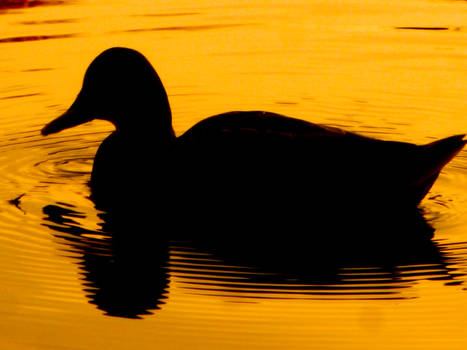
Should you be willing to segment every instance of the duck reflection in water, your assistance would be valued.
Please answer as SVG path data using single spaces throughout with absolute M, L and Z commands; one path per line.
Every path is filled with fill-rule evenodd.
M 129 318 L 138 318 L 160 308 L 165 301 L 169 282 L 167 270 L 168 256 L 168 248 L 167 241 L 145 231 L 152 227 L 138 227 L 137 223 L 131 225 L 131 231 L 127 231 L 128 227 L 119 225 L 114 221 L 109 220 L 105 221 L 105 214 L 102 214 L 104 222 L 100 231 L 86 230 L 76 222 L 76 218 L 82 218 L 83 214 L 79 213 L 70 206 L 63 203 L 59 205 L 49 205 L 43 208 L 45 216 L 44 225 L 56 231 L 55 236 L 66 245 L 65 251 L 79 253 L 78 264 L 81 268 L 84 278 L 85 291 L 91 303 L 96 305 L 108 315 Z
M 81 91 L 69 109 L 42 129 L 42 135 L 48 135 L 96 119 L 104 119 L 114 124 L 116 130 L 102 142 L 95 157 L 90 183 L 91 197 L 97 208 L 105 212 L 106 231 L 117 241 L 155 242 L 165 248 L 168 241 L 177 240 L 203 242 L 202 247 L 211 247 L 222 256 L 245 255 L 248 261 L 259 259 L 258 266 L 269 266 L 277 261 L 286 266 L 298 256 L 307 258 L 292 266 L 306 272 L 309 266 L 331 266 L 331 270 L 343 261 L 355 255 L 382 260 L 379 265 L 394 266 L 400 251 L 410 251 L 414 254 L 403 254 L 410 260 L 424 260 L 427 252 L 431 259 L 439 255 L 430 240 L 433 231 L 423 218 L 417 206 L 430 189 L 442 168 L 465 146 L 464 135 L 453 136 L 421 146 L 408 143 L 378 140 L 342 130 L 262 111 L 224 113 L 199 122 L 181 136 L 175 137 L 167 94 L 156 72 L 144 56 L 134 50 L 123 48 L 113 48 L 103 52 L 92 62 L 86 72 Z M 337 248 L 339 255 L 331 254 L 329 258 L 318 249 L 322 245 Z M 301 254 L 288 254 L 298 250 Z
M 72 206 L 62 203 L 44 207 L 44 224 L 56 232 L 55 237 L 65 246 L 64 251 L 73 253 L 83 273 L 85 290 L 90 302 L 110 316 L 137 318 L 153 313 L 170 300 L 169 283 L 176 275 L 182 282 L 182 287 L 192 293 L 227 293 L 231 298 L 236 293 L 243 298 L 247 292 L 258 298 L 276 296 L 281 299 L 296 296 L 313 299 L 330 298 L 398 299 L 412 297 L 404 292 L 411 288 L 417 280 L 429 279 L 444 280 L 446 285 L 462 283 L 461 274 L 456 267 L 459 261 L 452 248 L 438 244 L 429 239 L 431 228 L 422 219 L 418 224 L 408 227 L 397 227 L 408 237 L 417 237 L 417 239 L 405 239 L 389 240 L 368 246 L 367 242 L 351 240 L 346 242 L 315 239 L 306 243 L 292 241 L 288 233 L 266 242 L 255 238 L 247 241 L 195 238 L 189 242 L 162 238 L 171 236 L 154 234 L 173 228 L 158 226 L 158 221 L 151 218 L 145 218 L 146 225 L 141 225 L 142 220 L 128 223 L 129 218 L 113 217 L 103 214 L 102 230 L 92 231 L 81 227 L 78 222 L 84 215 L 75 210 Z M 383 233 L 383 225 L 374 232 Z

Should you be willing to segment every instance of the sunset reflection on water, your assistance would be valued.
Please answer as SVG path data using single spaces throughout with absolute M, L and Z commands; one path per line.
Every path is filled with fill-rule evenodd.
M 446 167 L 421 206 L 425 220 L 434 228 L 434 238 L 395 248 L 392 256 L 382 258 L 378 250 L 348 250 L 333 244 L 316 247 L 288 242 L 262 252 L 234 239 L 223 245 L 184 240 L 161 240 L 156 236 L 140 241 L 131 236 L 112 235 L 101 212 L 94 208 L 87 185 L 96 148 L 113 128 L 100 120 L 45 138 L 40 135 L 40 129 L 69 106 L 79 90 L 85 70 L 95 56 L 111 46 L 127 46 L 142 52 L 153 64 L 168 91 L 177 135 L 208 116 L 232 110 L 265 110 L 333 126 L 384 139 L 422 143 L 466 132 L 466 29 L 467 3 L 459 1 L 311 1 L 298 3 L 257 1 L 239 4 L 180 1 L 162 4 L 139 1 L 7 1 L 0 8 L 0 149 L 2 200 L 0 208 L 0 246 L 1 294 L 0 348 L 10 349 L 125 349 L 129 346 L 142 349 L 284 349 L 463 349 L 467 343 L 466 320 L 467 196 L 467 161 L 464 150 Z M 157 231 L 157 222 L 145 216 L 145 224 Z

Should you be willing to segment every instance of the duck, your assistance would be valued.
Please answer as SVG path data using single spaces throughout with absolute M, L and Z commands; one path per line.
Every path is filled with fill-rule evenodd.
M 218 227 L 235 227 L 235 222 L 268 221 L 286 226 L 300 218 L 301 223 L 319 219 L 326 212 L 326 222 L 337 221 L 342 213 L 352 213 L 345 218 L 355 217 L 355 213 L 363 213 L 367 217 L 373 217 L 376 212 L 393 213 L 416 209 L 431 188 L 444 166 L 461 151 L 465 144 L 464 134 L 455 135 L 423 145 L 377 139 L 337 128 L 265 111 L 233 111 L 209 117 L 199 122 L 178 137 L 174 131 L 168 96 L 156 71 L 144 55 L 130 48 L 114 47 L 101 52 L 91 63 L 84 76 L 82 87 L 75 100 L 64 113 L 44 126 L 40 133 L 45 136 L 98 119 L 110 121 L 116 128 L 100 145 L 95 156 L 90 180 L 91 198 L 99 209 L 109 211 L 124 204 L 125 209 L 147 207 L 145 203 L 153 201 L 192 220 L 219 218 Z

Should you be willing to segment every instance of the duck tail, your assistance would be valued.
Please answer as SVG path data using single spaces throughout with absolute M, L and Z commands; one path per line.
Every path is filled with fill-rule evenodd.
M 433 142 L 422 146 L 423 152 L 427 161 L 431 170 L 431 176 L 439 173 L 443 167 L 461 151 L 467 142 L 467 140 L 464 140 L 465 134 L 456 135 L 439 140 Z
M 446 164 L 460 152 L 467 142 L 467 140 L 463 139 L 465 135 L 455 135 L 425 145 L 419 146 L 421 151 L 421 166 L 417 167 L 419 175 L 417 176 L 414 184 L 415 192 L 415 199 L 418 204 L 428 192 L 437 178 L 440 172 Z

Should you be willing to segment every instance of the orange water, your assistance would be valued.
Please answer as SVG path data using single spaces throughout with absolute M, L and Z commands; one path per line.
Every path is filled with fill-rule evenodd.
M 427 0 L 392 1 L 338 0 L 289 2 L 284 0 L 266 1 L 172 1 L 166 4 L 140 0 L 7 1 L 0 8 L 0 210 L 0 349 L 455 349 L 467 348 L 467 153 L 463 150 L 445 169 L 422 206 L 435 231 L 432 248 L 441 259 L 412 261 L 386 270 L 378 266 L 343 266 L 328 280 L 300 280 L 226 259 L 207 250 L 180 242 L 169 242 L 158 269 L 145 271 L 143 287 L 159 279 L 159 290 L 150 290 L 148 311 L 137 319 L 106 315 L 105 308 L 93 299 L 100 288 L 89 281 L 97 265 L 89 262 L 99 255 L 104 264 L 112 260 L 109 235 L 101 231 L 101 219 L 89 198 L 88 182 L 95 150 L 112 128 L 104 122 L 94 122 L 45 138 L 39 135 L 41 127 L 69 106 L 79 89 L 86 66 L 101 51 L 112 46 L 127 46 L 141 51 L 154 64 L 168 92 L 177 134 L 209 115 L 231 110 L 262 109 L 341 127 L 380 138 L 421 143 L 449 135 L 467 132 L 467 3 L 462 1 Z M 67 220 L 61 224 L 49 219 L 51 210 Z

